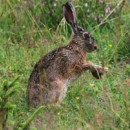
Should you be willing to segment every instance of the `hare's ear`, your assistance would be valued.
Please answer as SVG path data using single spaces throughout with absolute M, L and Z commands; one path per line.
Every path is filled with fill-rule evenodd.
M 77 30 L 76 18 L 76 14 L 74 6 L 69 2 L 67 2 L 67 3 L 63 5 L 63 14 L 67 22 L 72 28 L 74 33 L 77 33 L 78 28 Z

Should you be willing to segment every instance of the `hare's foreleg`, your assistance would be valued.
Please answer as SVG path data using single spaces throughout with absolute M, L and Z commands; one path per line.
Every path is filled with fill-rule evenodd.
M 107 67 L 103 67 L 98 65 L 96 65 L 90 62 L 86 62 L 83 66 L 84 69 L 85 67 L 85 69 L 90 71 L 94 77 L 98 78 L 99 79 L 102 77 L 103 73 L 108 71 L 108 68 Z

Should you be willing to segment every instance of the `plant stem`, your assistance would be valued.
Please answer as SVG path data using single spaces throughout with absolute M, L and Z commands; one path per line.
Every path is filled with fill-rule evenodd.
M 0 130 L 5 130 L 6 126 L 6 110 L 5 109 L 1 109 L 0 112 Z
M 26 128 L 33 119 L 46 107 L 44 106 L 42 106 L 37 109 L 35 111 L 32 115 L 32 116 L 27 119 L 27 121 L 21 124 L 21 128 L 24 128 L 22 129 Z

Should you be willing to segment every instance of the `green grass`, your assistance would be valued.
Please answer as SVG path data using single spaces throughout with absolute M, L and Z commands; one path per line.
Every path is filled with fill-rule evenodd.
M 129 5 L 127 4 L 123 9 L 121 13 L 114 19 L 108 20 L 109 24 L 104 25 L 99 27 L 94 32 L 92 25 L 88 26 L 88 30 L 94 35 L 97 40 L 97 43 L 100 49 L 99 52 L 95 52 L 87 55 L 86 58 L 91 61 L 97 64 L 101 64 L 105 66 L 109 67 L 109 72 L 105 74 L 103 78 L 99 80 L 95 79 L 89 72 L 86 72 L 77 80 L 69 87 L 66 97 L 60 107 L 53 108 L 55 107 L 48 108 L 52 113 L 52 119 L 55 121 L 52 124 L 52 129 L 49 125 L 48 129 L 65 130 L 126 130 L 130 128 L 130 64 L 126 64 L 126 62 L 130 57 L 130 44 L 129 40 L 130 36 L 130 31 L 129 27 L 130 23 Z M 0 8 L 0 76 L 0 87 L 4 86 L 5 82 L 11 82 L 18 77 L 19 77 L 15 86 L 17 87 L 15 94 L 9 97 L 9 103 L 14 105 L 8 110 L 8 116 L 7 125 L 9 126 L 9 130 L 11 130 L 13 126 L 19 118 L 19 122 L 26 121 L 28 116 L 32 115 L 32 112 L 28 111 L 26 101 L 26 90 L 29 76 L 35 64 L 42 56 L 55 48 L 61 46 L 66 45 L 69 40 L 70 31 L 67 26 L 62 20 L 58 27 L 56 31 L 49 28 L 45 26 L 41 28 L 33 14 L 28 8 L 21 9 L 17 10 L 17 1 L 12 2 L 6 1 Z M 45 130 L 44 120 L 43 123 L 40 127 Z

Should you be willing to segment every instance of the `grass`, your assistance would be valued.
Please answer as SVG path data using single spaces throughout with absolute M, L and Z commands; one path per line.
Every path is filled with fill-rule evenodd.
M 48 126 L 48 129 L 65 130 L 88 130 L 86 129 L 95 130 L 109 130 L 107 129 L 116 130 L 126 130 L 130 128 L 130 65 L 127 61 L 129 60 L 130 56 L 130 45 L 129 41 L 130 35 L 130 31 L 129 27 L 130 21 L 129 6 L 130 5 L 126 4 L 123 9 L 121 13 L 115 18 L 108 20 L 109 23 L 99 27 L 94 32 L 91 23 L 88 27 L 88 30 L 94 35 L 97 40 L 98 46 L 100 47 L 100 51 L 89 54 L 85 57 L 89 60 L 97 64 L 101 64 L 109 67 L 109 71 L 102 79 L 98 80 L 92 77 L 92 75 L 88 72 L 86 72 L 77 80 L 69 87 L 66 97 L 63 102 L 60 108 L 52 108 L 48 108 L 53 115 L 54 123 L 52 120 L 52 128 Z M 16 92 L 12 96 L 8 97 L 8 102 L 12 105 L 8 105 L 8 116 L 7 125 L 9 126 L 9 130 L 13 129 L 12 127 L 17 121 L 21 122 L 26 121 L 26 117 L 28 117 L 33 113 L 28 111 L 26 101 L 26 91 L 28 79 L 31 72 L 35 63 L 39 60 L 40 57 L 57 47 L 61 46 L 66 45 L 69 40 L 70 30 L 69 32 L 68 27 L 66 24 L 65 25 L 63 19 L 55 31 L 45 26 L 41 28 L 37 22 L 33 14 L 29 9 L 24 6 L 24 11 L 20 7 L 17 11 L 20 3 L 17 1 L 9 2 L 11 1 L 5 1 L 0 9 L 0 17 L 1 15 L 0 24 L 0 87 L 4 86 L 5 82 L 11 82 L 18 77 L 19 77 L 16 84 Z M 44 125 L 40 129 L 46 129 Z M 37 128 L 31 128 L 35 130 Z

